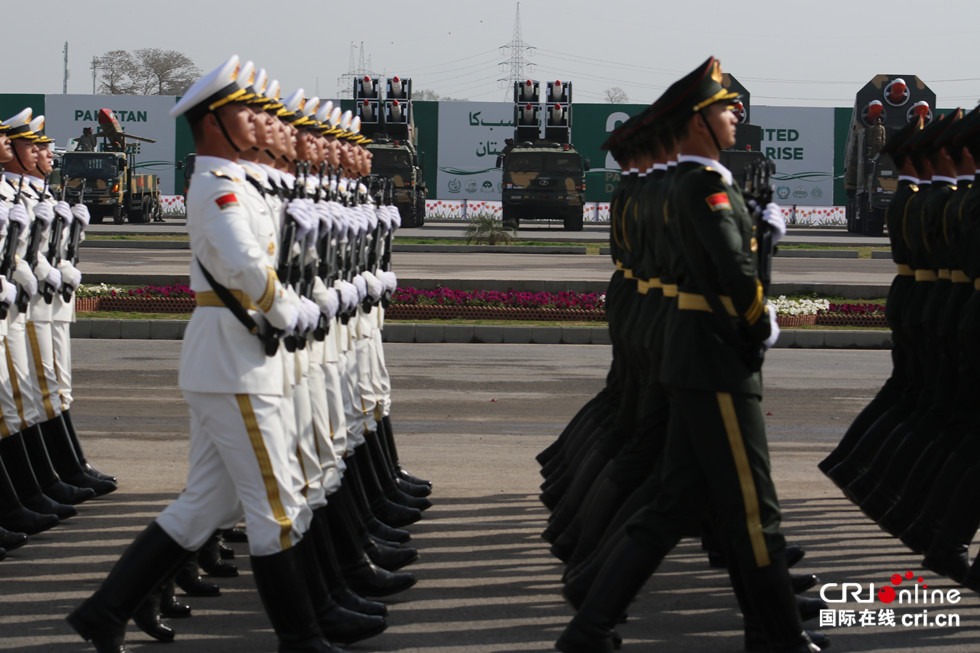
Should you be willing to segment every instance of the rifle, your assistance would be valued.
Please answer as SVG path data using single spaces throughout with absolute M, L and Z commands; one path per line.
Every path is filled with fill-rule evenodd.
M 32 269 L 36 261 L 40 246 L 41 239 L 43 234 L 43 226 L 40 220 L 35 219 L 31 224 L 25 260 Z M 17 299 L 17 307 L 20 312 L 26 312 L 30 299 L 25 293 L 19 293 Z M 20 195 L 20 190 L 17 194 Z
M 51 266 L 56 268 L 61 261 L 61 257 L 60 253 L 61 247 L 64 218 L 56 213 L 51 224 L 48 247 L 46 258 Z M 50 305 L 55 295 L 55 288 L 45 281 L 41 289 L 41 293 L 46 303 Z M 59 201 L 64 201 L 66 193 L 67 180 L 64 180 L 59 195 Z M 44 184 L 47 189 L 47 177 Z
M 19 222 L 11 222 L 8 226 L 8 230 L 2 260 L 0 260 L 0 273 L 11 283 L 13 283 L 13 274 L 16 267 L 16 254 L 18 246 L 20 233 L 22 226 Z M 19 202 L 22 193 L 24 182 L 24 175 L 21 175 L 18 188 L 13 200 L 13 206 Z M 9 307 L 0 305 L 0 319 L 6 318 Z
M 758 262 L 759 278 L 763 286 L 763 294 L 768 296 L 772 277 L 772 259 L 776 251 L 773 241 L 771 226 L 762 219 L 762 213 L 766 206 L 772 201 L 773 193 L 771 182 L 772 175 L 775 171 L 775 163 L 767 157 L 752 162 L 745 168 L 744 177 L 744 189 L 743 193 L 746 198 L 756 202 L 757 208 L 752 217 L 755 228 L 758 245 Z
M 280 269 L 284 271 L 285 277 L 279 276 L 284 285 L 292 286 L 297 293 L 302 296 L 307 259 L 307 248 L 304 243 L 299 243 L 300 249 L 298 257 L 292 256 L 292 248 L 296 233 L 296 223 L 286 212 L 284 223 L 284 229 L 287 224 L 292 228 L 289 233 L 289 240 L 285 240 L 280 243 Z M 297 161 L 296 166 L 297 173 L 292 191 L 292 199 L 302 199 L 306 197 L 306 185 L 309 167 L 309 162 Z M 289 352 L 294 352 L 297 348 L 304 349 L 306 343 L 305 336 L 294 334 L 287 335 L 284 339 L 285 348 Z
M 70 228 L 65 257 L 73 267 L 77 264 L 78 252 L 82 230 L 81 222 L 76 218 L 72 223 Z M 65 302 L 69 302 L 74 291 L 70 286 L 63 285 L 62 290 L 62 297 Z M 86 183 L 86 179 L 82 178 L 79 190 L 79 195 L 78 204 L 83 204 Z

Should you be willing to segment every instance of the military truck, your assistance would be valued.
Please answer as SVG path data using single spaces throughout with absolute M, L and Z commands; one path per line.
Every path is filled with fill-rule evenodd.
M 365 76 L 354 81 L 355 114 L 361 118 L 361 133 L 373 141 L 365 146 L 372 154 L 372 173 L 366 181 L 370 184 L 381 178 L 391 179 L 394 189 L 394 203 L 400 214 L 403 227 L 420 227 L 424 225 L 426 206 L 426 188 L 421 158 L 417 148 L 417 132 L 415 128 L 411 96 L 412 79 L 395 76 L 385 80 L 386 91 L 382 97 L 380 79 Z
M 61 177 L 66 186 L 66 200 L 70 203 L 78 202 L 82 179 L 86 180 L 83 201 L 90 211 L 92 222 L 98 224 L 109 215 L 117 225 L 127 220 L 132 223 L 147 223 L 162 216 L 162 203 L 158 176 L 150 174 L 136 174 L 134 154 L 122 152 L 98 152 L 77 151 L 65 153 L 62 158 Z
M 936 96 L 916 75 L 887 75 L 881 74 L 876 76 L 857 92 L 845 149 L 844 185 L 847 195 L 846 214 L 848 232 L 872 235 L 882 235 L 886 210 L 897 187 L 899 172 L 890 158 L 879 151 L 891 134 L 921 116 L 928 124 L 932 119 Z
M 523 83 L 516 81 L 514 87 L 515 139 L 507 144 L 495 163 L 502 169 L 502 220 L 505 226 L 517 228 L 521 220 L 562 220 L 564 230 L 582 231 L 585 200 L 585 173 L 590 167 L 589 160 L 576 151 L 571 142 L 571 82 L 547 82 L 545 109 L 545 133 L 542 139 L 540 131 L 540 85 L 538 81 L 529 80 Z

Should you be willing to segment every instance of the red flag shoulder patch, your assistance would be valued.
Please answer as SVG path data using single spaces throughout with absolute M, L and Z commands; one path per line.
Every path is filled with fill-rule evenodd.
M 236 195 L 233 193 L 228 193 L 217 198 L 216 203 L 219 208 L 223 210 L 230 207 L 238 206 L 238 201 Z
M 712 211 L 726 209 L 730 210 L 731 207 L 729 198 L 726 192 L 719 192 L 707 197 L 706 201 Z

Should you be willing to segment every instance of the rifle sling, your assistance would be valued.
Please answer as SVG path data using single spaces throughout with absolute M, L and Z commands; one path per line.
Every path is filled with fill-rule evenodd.
M 257 336 L 263 344 L 267 355 L 272 356 L 278 347 L 278 338 L 270 333 L 266 333 L 252 317 L 238 299 L 224 286 L 218 282 L 214 278 L 199 260 L 194 258 L 212 289 L 225 306 L 229 308 L 238 321 L 251 333 Z

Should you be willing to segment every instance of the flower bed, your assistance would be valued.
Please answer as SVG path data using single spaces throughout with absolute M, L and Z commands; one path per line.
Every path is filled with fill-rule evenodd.
M 396 304 L 392 303 L 386 310 L 385 319 L 406 320 L 456 319 L 491 320 L 556 321 L 606 321 L 605 310 L 552 309 L 546 308 L 514 308 L 510 307 L 415 305 Z

